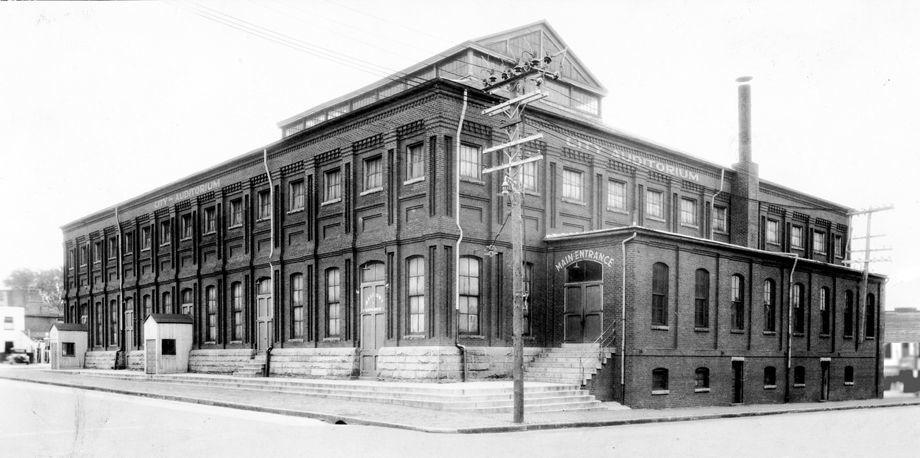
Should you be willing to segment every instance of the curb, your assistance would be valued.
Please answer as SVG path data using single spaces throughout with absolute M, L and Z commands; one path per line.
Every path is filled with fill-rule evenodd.
M 608 420 L 550 423 L 544 423 L 498 426 L 459 428 L 429 428 L 391 422 L 380 421 L 316 412 L 267 407 L 255 405 L 174 395 L 141 392 L 122 389 L 71 384 L 69 383 L 11 377 L 0 375 L 0 379 L 72 388 L 173 401 L 298 417 L 316 419 L 334 424 L 345 424 L 383 427 L 431 433 L 475 434 L 494 433 L 502 433 L 558 429 L 632 425 L 749 417 L 833 411 L 913 406 L 920 406 L 920 399 L 882 404 L 858 405 L 827 405 L 820 407 L 793 408 L 782 410 L 714 413 L 676 416 L 669 416 Z

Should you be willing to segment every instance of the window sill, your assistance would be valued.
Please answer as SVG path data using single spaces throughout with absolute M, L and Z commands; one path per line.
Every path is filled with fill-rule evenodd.
M 209 341 L 205 341 L 204 344 L 209 345 L 214 345 L 218 342 L 211 340 Z
M 826 339 L 830 337 L 830 335 L 826 333 L 821 333 L 820 335 L 819 333 L 819 338 L 824 339 Z
M 186 236 L 188 237 L 181 238 L 180 241 L 188 241 L 192 240 L 192 237 L 190 236 Z
M 683 223 L 679 224 L 681 225 L 681 227 L 693 229 L 699 229 L 699 226 L 697 225 L 693 225 L 681 222 Z
M 143 248 L 139 251 L 143 252 L 147 251 L 148 252 L 152 249 L 149 247 L 145 248 Z
M 293 339 L 289 339 L 288 342 L 295 343 L 303 343 L 304 341 L 304 339 L 302 338 L 297 338 Z
M 662 217 L 648 215 L 647 214 L 646 219 L 662 223 L 666 223 L 666 220 Z
M 228 229 L 233 229 L 242 228 L 243 226 L 240 222 L 239 224 L 235 224 L 228 226 Z
M 623 209 L 610 207 L 607 207 L 606 210 L 610 212 L 626 215 L 630 215 L 628 211 Z
M 665 331 L 669 330 L 669 326 L 665 325 L 652 325 L 651 328 L 651 330 L 661 330 Z
M 425 339 L 428 337 L 424 334 L 409 334 L 402 337 L 406 340 L 420 340 Z
M 364 196 L 384 191 L 382 187 L 374 187 L 376 188 L 371 188 L 363 191 L 358 195 L 360 196 Z
M 564 197 L 560 200 L 563 202 L 575 205 L 586 206 L 587 204 L 586 202 L 579 200 L 568 198 L 564 198 Z
M 420 182 L 425 181 L 425 177 L 423 176 L 424 177 L 420 177 L 409 179 L 403 182 L 403 185 L 408 185 Z
M 170 245 L 170 242 L 165 242 L 167 243 L 161 243 L 160 247 L 163 248 L 161 247 L 166 247 Z
M 842 338 L 848 340 L 852 340 L 853 338 L 853 336 L 851 335 L 846 335 L 842 336 Z
M 805 384 L 804 383 L 800 384 L 795 384 L 794 382 L 793 387 L 796 388 L 804 388 L 805 386 Z
M 724 229 L 713 229 L 713 233 L 723 235 L 729 235 L 728 231 Z
M 299 207 L 301 208 L 292 209 L 288 211 L 287 212 L 288 215 L 299 213 L 303 212 L 304 208 L 303 207 Z
M 541 197 L 542 195 L 539 191 L 535 190 L 525 190 L 524 193 L 535 197 Z
M 775 390 L 777 387 L 777 385 L 764 385 L 763 389 L 766 390 Z
M 694 330 L 696 332 L 710 332 L 710 328 L 706 327 L 695 327 Z
M 465 177 L 461 176 L 461 181 L 473 184 L 481 185 L 485 185 L 484 181 L 478 178 L 469 177 Z
M 266 222 L 270 221 L 270 217 L 259 217 L 256 219 L 256 223 L 259 223 Z
M 776 332 L 774 331 L 763 331 L 762 335 L 772 336 L 776 335 Z
M 854 382 L 844 382 L 844 386 L 854 386 Z
M 669 390 L 652 390 L 651 394 L 654 395 L 667 395 L 669 394 Z
M 241 344 L 244 342 L 241 340 L 232 340 L 227 343 L 231 344 Z
M 743 334 L 746 332 L 742 329 L 731 329 L 730 332 L 732 334 Z
M 775 242 L 767 240 L 766 243 L 768 245 L 777 247 L 781 246 L 779 242 Z
M 694 391 L 696 393 L 708 393 L 710 392 L 710 388 L 695 388 Z
M 793 332 L 793 336 L 796 337 L 804 337 L 805 334 L 802 332 Z
M 825 255 L 828 254 L 824 251 L 814 251 L 814 254 L 821 255 Z
M 336 199 L 331 199 L 323 202 L 319 205 L 321 206 L 325 206 L 330 205 L 341 202 L 343 200 L 340 198 L 334 198 Z
M 483 340 L 486 338 L 485 337 L 481 335 L 467 334 L 461 334 L 460 337 L 463 338 L 468 339 Z
M 342 338 L 340 337 L 326 337 L 321 340 L 324 342 L 338 342 L 342 341 Z
M 205 232 L 201 235 L 205 236 L 212 235 L 216 234 L 216 230 L 210 230 L 212 231 Z
M 875 340 L 875 337 L 873 336 L 867 336 L 866 335 L 865 340 Z

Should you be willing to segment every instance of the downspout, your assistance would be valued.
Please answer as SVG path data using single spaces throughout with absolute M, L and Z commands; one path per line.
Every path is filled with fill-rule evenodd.
M 622 269 L 621 300 L 621 330 L 620 345 L 621 349 L 620 364 L 620 377 L 621 403 L 625 403 L 625 350 L 626 346 L 625 341 L 626 319 L 625 321 L 626 305 L 626 243 L 633 240 L 637 237 L 637 232 L 634 232 L 633 235 L 625 239 L 621 243 Z
M 460 328 L 459 317 L 459 305 L 460 301 L 459 284 L 459 278 L 460 244 L 463 238 L 463 231 L 460 221 L 460 157 L 461 135 L 463 123 L 467 107 L 467 90 L 464 88 L 462 109 L 456 132 L 456 145 L 454 151 L 455 159 L 454 182 L 454 187 L 456 191 L 456 195 L 454 206 L 455 219 L 459 234 L 454 251 L 455 257 L 454 296 L 455 302 L 456 318 L 455 340 L 454 344 L 459 351 L 460 355 L 461 371 L 461 381 L 466 381 L 466 373 L 467 369 L 466 358 L 466 348 L 459 341 Z
M 725 169 L 721 169 L 720 186 L 719 190 L 712 195 L 711 200 L 711 213 L 714 213 L 715 209 L 715 198 L 723 192 L 724 183 Z M 711 241 L 714 237 L 714 230 L 712 222 L 712 214 L 711 214 L 708 222 L 709 226 L 709 237 Z
M 274 188 L 268 165 L 267 149 L 263 149 L 263 163 L 269 184 L 270 212 L 270 251 L 269 255 L 270 277 L 270 283 L 272 290 L 272 312 L 274 311 L 275 293 L 274 268 L 272 260 L 274 251 L 275 235 L 275 223 L 274 219 L 275 213 L 274 202 Z M 266 361 L 263 376 L 268 377 L 270 373 L 270 363 L 271 353 L 273 346 L 273 342 L 268 342 L 268 347 L 266 350 Z
M 115 208 L 115 215 L 117 234 L 116 252 L 119 283 L 119 301 L 118 301 L 121 312 L 119 321 L 122 323 L 122 330 L 120 331 L 121 341 L 121 347 L 122 357 L 125 359 L 123 368 L 127 366 L 126 355 L 128 345 L 125 341 L 124 324 L 123 320 L 124 312 L 124 282 L 122 266 L 122 249 L 121 245 L 122 241 L 122 233 L 117 205 Z M 119 357 L 116 357 L 116 361 L 118 361 Z
M 792 327 L 793 283 L 793 278 L 798 259 L 798 255 L 794 253 L 794 262 L 789 277 L 789 284 L 788 288 L 789 292 L 789 302 L 787 308 L 787 364 L 785 377 L 786 387 L 784 402 L 790 402 L 791 395 L 790 377 L 792 353 Z

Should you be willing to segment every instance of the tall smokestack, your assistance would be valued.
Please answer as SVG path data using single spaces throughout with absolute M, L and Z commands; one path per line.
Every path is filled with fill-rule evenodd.
M 738 84 L 739 162 L 733 165 L 735 173 L 732 185 L 731 204 L 731 242 L 753 248 L 763 248 L 759 235 L 759 180 L 758 165 L 752 161 L 751 138 L 751 113 L 750 76 L 744 76 L 736 79 Z
M 738 105 L 739 127 L 739 162 L 746 163 L 752 162 L 751 145 L 751 96 L 749 83 L 753 78 L 749 76 L 738 77 L 736 81 L 738 84 Z

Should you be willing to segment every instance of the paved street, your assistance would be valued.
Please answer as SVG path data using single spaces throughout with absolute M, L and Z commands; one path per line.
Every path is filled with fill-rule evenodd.
M 321 453 L 325 456 L 499 456 L 525 452 L 527 456 L 823 456 L 879 456 L 883 450 L 889 456 L 916 456 L 920 443 L 920 407 L 902 407 L 625 426 L 474 435 L 454 434 L 435 434 L 367 426 L 333 425 L 315 420 L 74 389 L 0 380 L 0 456 L 261 456 Z

